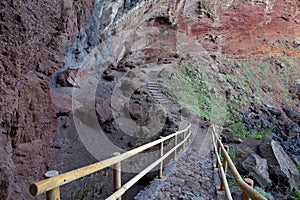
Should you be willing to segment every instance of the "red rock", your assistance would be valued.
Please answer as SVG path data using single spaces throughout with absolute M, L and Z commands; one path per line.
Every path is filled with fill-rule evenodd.
M 1 95 L 0 106 L 0 133 L 0 199 L 30 199 L 34 198 L 28 193 L 28 188 L 31 183 L 43 179 L 43 175 L 49 166 L 49 161 L 50 147 L 52 140 L 52 134 L 57 126 L 55 116 L 55 111 L 51 105 L 49 84 L 48 82 L 50 77 L 55 71 L 63 66 L 63 49 L 71 43 L 75 35 L 77 35 L 83 23 L 90 14 L 94 1 L 90 0 L 70 1 L 34 1 L 30 0 L 28 1 L 1 1 L 0 6 L 1 13 L 0 22 L 0 85 L 1 83 L 0 91 Z M 65 5 L 66 2 L 72 4 L 67 9 Z M 76 21 L 76 23 L 68 23 L 69 20 Z
M 63 51 L 72 43 L 74 38 L 78 33 L 92 10 L 94 1 L 90 0 L 66 1 L 68 0 L 38 1 L 27 0 L 29 1 L 1 1 L 0 6 L 1 11 L 0 20 L 0 33 L 1 37 L 0 44 L 0 91 L 1 95 L 0 104 L 0 132 L 0 199 L 33 199 L 28 192 L 28 186 L 35 181 L 41 180 L 45 171 L 49 166 L 49 158 L 52 135 L 57 126 L 55 116 L 57 112 L 70 112 L 71 100 L 68 96 L 56 93 L 52 98 L 48 82 L 51 75 L 65 64 L 62 59 Z M 273 50 L 270 46 L 280 37 L 295 38 L 299 37 L 300 26 L 299 21 L 299 1 L 289 1 L 277 0 L 269 11 L 265 10 L 265 5 L 258 3 L 251 4 L 246 1 L 240 2 L 227 8 L 221 7 L 222 4 L 213 4 L 203 6 L 217 15 L 219 22 L 215 22 L 207 16 L 201 16 L 189 9 L 183 9 L 188 14 L 176 16 L 178 23 L 178 31 L 189 37 L 197 36 L 200 42 L 206 34 L 213 33 L 221 39 L 220 44 L 223 53 L 227 55 L 248 56 L 254 53 L 263 55 Z M 98 116 L 103 123 L 112 119 L 109 101 L 96 105 Z M 115 64 L 116 70 L 125 71 L 136 66 L 131 63 L 122 63 L 119 65 Z M 66 78 L 66 82 L 74 86 L 78 84 L 75 73 Z M 155 61 L 160 53 L 154 53 L 145 57 Z M 133 86 L 127 83 L 123 85 L 127 91 L 127 95 L 131 95 L 130 90 Z M 215 45 L 202 45 L 210 51 Z M 78 76 L 84 79 L 88 82 L 88 76 Z M 288 50 L 280 50 L 284 56 Z M 294 53 L 289 55 L 299 56 L 300 54 Z M 157 43 L 152 44 L 156 48 Z M 217 16 L 213 16 L 214 21 Z M 212 7 L 216 5 L 220 7 Z
M 99 123 L 104 123 L 109 122 L 113 120 L 112 110 L 110 100 L 106 100 L 106 101 L 96 104 L 96 111 L 98 119 L 101 122 Z
M 81 84 L 87 83 L 88 79 L 88 75 L 89 76 L 87 71 L 75 69 L 68 69 L 60 74 L 57 79 L 57 83 L 61 85 L 62 86 L 67 87 L 71 86 L 72 87 L 80 87 Z
M 82 105 L 79 101 L 78 101 L 67 95 L 57 92 L 53 90 L 51 90 L 51 101 L 53 105 L 55 108 L 56 113 L 69 113 L 83 106 Z

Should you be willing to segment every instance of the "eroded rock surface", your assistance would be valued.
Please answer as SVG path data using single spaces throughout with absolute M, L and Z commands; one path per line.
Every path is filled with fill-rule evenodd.
M 0 56 L 1 60 L 0 69 L 1 96 L 0 107 L 1 118 L 0 139 L 1 143 L 0 148 L 0 199 L 28 199 L 33 198 L 29 195 L 28 188 L 32 182 L 42 179 L 42 175 L 46 172 L 49 166 L 50 145 L 52 142 L 52 133 L 56 126 L 56 112 L 51 104 L 49 83 L 48 85 L 49 78 L 56 70 L 63 66 L 63 48 L 70 44 L 74 37 L 87 19 L 93 6 L 93 0 L 75 2 L 67 1 L 23 1 L 19 2 L 13 1 L 4 1 L 0 3 L 0 45 L 1 49 Z
M 56 129 L 56 118 L 62 115 L 68 115 L 71 110 L 70 104 L 72 91 L 69 91 L 69 86 L 79 88 L 84 81 L 78 83 L 75 77 L 63 72 L 69 68 L 76 70 L 86 64 L 93 68 L 111 68 L 104 77 L 110 82 L 98 87 L 107 92 L 111 92 L 114 82 L 127 70 L 136 67 L 143 67 L 151 63 L 159 65 L 176 63 L 200 53 L 199 48 L 195 48 L 195 41 L 201 42 L 201 52 L 209 52 L 216 63 L 211 66 L 219 65 L 218 60 L 219 55 L 225 55 L 230 58 L 245 58 L 255 56 L 262 57 L 266 55 L 281 57 L 286 56 L 294 58 L 299 57 L 299 1 L 294 0 L 250 1 L 182 1 L 155 0 L 143 1 L 134 0 L 102 1 L 82 0 L 78 1 L 56 0 L 40 2 L 28 1 L 24 2 L 8 1 L 0 3 L 1 64 L 0 69 L 1 94 L 0 109 L 1 116 L 0 155 L 0 199 L 29 199 L 28 187 L 32 182 L 42 179 L 42 175 L 49 167 L 49 156 L 53 130 Z M 284 131 L 280 130 L 283 145 L 291 152 L 297 154 L 298 150 L 291 143 L 291 139 Z M 142 62 L 134 64 L 129 61 L 123 62 L 122 58 L 139 49 Z M 272 117 L 264 122 L 263 126 L 268 127 L 281 115 L 277 109 L 271 109 Z M 293 84 L 290 89 L 295 99 L 299 98 L 299 84 Z M 285 112 L 289 118 L 299 125 L 299 115 L 289 111 Z M 60 91 L 65 91 L 64 95 L 57 94 L 50 98 L 50 88 L 60 87 Z M 170 115 L 171 132 L 176 130 L 177 119 Z M 296 138 L 299 134 L 299 127 L 295 126 L 288 134 Z M 107 98 L 97 94 L 96 104 L 100 110 L 99 105 Z M 241 93 L 232 90 L 227 92 L 239 98 Z M 266 84 L 264 91 L 271 92 L 275 91 Z M 110 120 L 111 115 L 101 117 L 103 121 Z M 281 63 L 276 62 L 276 67 L 285 68 Z M 186 45 L 176 46 L 177 40 Z M 146 40 L 146 36 L 152 36 L 153 41 Z M 78 102 L 76 108 L 82 107 L 82 102 Z M 57 78 L 60 73 L 67 76 L 59 77 L 57 85 Z M 176 50 L 179 52 L 165 52 L 170 49 Z M 111 62 L 110 67 L 104 65 L 107 61 Z M 151 27 L 160 27 L 161 32 Z M 88 122 L 90 116 L 83 116 Z M 192 37 L 196 37 L 192 42 L 188 39 Z M 85 164 L 95 160 L 91 158 Z M 253 105 L 252 111 L 258 110 Z M 112 131 L 116 130 L 111 127 L 107 127 Z M 179 38 L 177 34 L 184 36 Z M 159 40 L 155 40 L 156 35 Z
M 242 173 L 247 174 L 251 174 L 252 177 L 259 183 L 261 187 L 266 188 L 271 186 L 272 184 L 272 182 L 269 177 L 268 166 L 267 158 L 266 160 L 255 153 L 252 153 L 236 161 L 237 164 L 236 165 L 240 171 Z
M 273 186 L 278 188 L 282 193 L 286 192 L 290 192 L 293 189 L 298 189 L 299 173 L 295 165 L 289 156 L 285 153 L 283 149 L 278 142 L 275 141 L 270 139 L 271 138 L 266 138 L 264 142 L 260 145 L 259 146 L 259 150 L 258 150 L 260 155 L 268 160 L 270 178 L 273 182 Z

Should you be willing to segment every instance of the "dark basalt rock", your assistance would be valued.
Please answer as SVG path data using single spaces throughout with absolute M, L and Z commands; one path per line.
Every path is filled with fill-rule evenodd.
M 269 177 L 268 166 L 268 164 L 267 159 L 261 157 L 255 153 L 251 153 L 241 158 L 238 158 L 236 161 L 236 165 L 240 171 L 242 173 L 247 174 L 251 174 L 251 175 L 258 183 L 261 187 L 265 188 L 269 188 L 272 184 L 272 182 Z
M 258 154 L 267 160 L 269 168 L 270 179 L 273 181 L 273 186 L 278 188 L 278 190 L 282 193 L 289 193 L 293 189 L 298 189 L 299 173 L 296 166 L 291 159 L 286 153 L 279 143 L 271 139 L 271 137 L 266 137 L 263 142 L 263 143 L 259 145 L 258 150 Z
M 269 107 L 268 110 L 271 114 L 276 116 L 280 116 L 282 113 L 280 109 L 275 107 Z
M 283 110 L 290 119 L 297 123 L 299 123 L 300 121 L 300 116 L 299 114 L 295 109 L 287 107 L 283 107 Z

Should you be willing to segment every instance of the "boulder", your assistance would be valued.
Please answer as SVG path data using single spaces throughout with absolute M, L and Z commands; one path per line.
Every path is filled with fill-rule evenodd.
M 102 77 L 104 80 L 112 82 L 113 81 L 116 79 L 116 74 L 114 74 L 112 70 L 109 68 L 107 68 L 103 73 Z
M 51 98 L 51 102 L 54 109 L 54 111 L 57 115 L 68 114 L 73 111 L 78 109 L 82 107 L 82 104 L 78 101 L 68 95 L 58 92 L 54 90 L 50 90 Z
M 278 142 L 271 139 L 273 138 L 270 137 L 266 137 L 263 142 L 263 143 L 258 146 L 258 154 L 264 158 L 266 158 L 268 163 L 270 177 L 273 182 L 273 185 L 277 187 L 280 192 L 284 193 L 288 193 L 293 189 L 298 189 L 299 173 L 296 166 L 291 159 L 286 153 Z
M 104 101 L 100 103 L 96 104 L 96 111 L 99 122 L 102 123 L 111 122 L 113 119 L 112 110 L 110 100 L 105 100 L 107 101 Z
M 296 94 L 298 99 L 300 100 L 300 85 L 298 85 L 296 89 Z
M 87 83 L 88 79 L 89 76 L 87 71 L 83 70 L 75 69 L 68 69 L 59 74 L 59 75 L 57 78 L 57 84 L 58 84 L 63 87 L 80 87 L 81 84 Z
M 239 170 L 243 173 L 251 174 L 251 175 L 259 185 L 263 188 L 267 188 L 271 186 L 272 184 L 272 182 L 269 177 L 268 168 L 268 164 L 266 159 L 261 157 L 255 153 L 251 153 L 241 158 L 237 159 L 237 166 Z
M 120 89 L 121 92 L 122 90 L 122 94 L 127 97 L 131 96 L 132 94 L 135 90 L 135 86 L 132 80 L 126 80 L 122 81 L 122 82 L 119 89 Z
M 298 112 L 296 112 L 298 111 L 292 108 L 284 107 L 283 109 L 287 116 L 296 123 L 300 123 L 300 116 Z
M 280 109 L 279 109 L 275 107 L 268 107 L 268 110 L 272 115 L 279 116 L 282 114 Z
M 288 134 L 290 137 L 296 137 L 296 138 L 300 136 L 300 127 L 296 124 L 295 123 L 289 131 Z
M 129 9 L 131 6 L 131 0 L 125 0 L 124 4 L 124 8 L 127 9 Z

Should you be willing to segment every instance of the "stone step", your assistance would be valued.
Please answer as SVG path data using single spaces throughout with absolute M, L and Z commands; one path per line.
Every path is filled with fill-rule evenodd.
M 163 98 L 163 95 L 161 94 L 153 94 L 151 95 L 155 98 Z
M 148 88 L 152 89 L 151 88 L 157 89 L 161 87 L 157 86 L 149 86 L 148 84 L 147 88 L 150 89 Z
M 160 84 L 158 83 L 152 82 L 148 82 L 147 85 L 150 86 L 160 86 Z
M 169 102 L 165 101 L 158 101 L 159 104 L 167 104 Z
M 158 90 L 156 91 L 149 91 L 154 95 L 164 95 Z
M 161 89 L 154 87 L 148 87 L 148 90 L 154 90 L 159 91 Z
M 148 90 L 152 93 L 158 94 L 162 94 L 163 93 L 159 90 Z
M 152 96 L 157 97 L 163 97 L 165 95 L 159 94 L 152 94 Z
M 155 98 L 155 100 L 160 101 L 166 101 L 166 99 L 162 98 Z
M 163 98 L 155 98 L 156 101 L 165 101 L 165 99 Z

